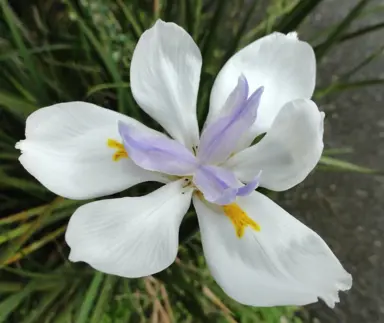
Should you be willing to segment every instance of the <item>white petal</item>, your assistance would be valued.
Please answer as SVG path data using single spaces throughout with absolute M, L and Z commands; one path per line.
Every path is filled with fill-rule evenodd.
M 197 212 L 205 257 L 212 274 L 216 281 L 229 296 L 242 304 L 255 306 L 302 305 L 316 302 L 318 297 L 322 299 L 332 308 L 338 300 L 338 290 L 347 290 L 351 287 L 352 279 L 322 239 L 314 232 L 290 215 L 271 200 L 258 192 L 254 192 L 250 196 L 238 198 L 238 204 L 260 227 L 260 232 L 247 227 L 243 236 L 239 239 L 229 218 L 219 208 L 207 205 L 198 198 L 194 196 L 194 204 Z
M 164 177 L 156 173 L 146 171 L 138 167 L 128 158 L 123 158 L 117 161 L 113 161 L 113 155 L 117 151 L 107 146 L 108 138 L 121 142 L 117 124 L 119 120 L 140 127 L 147 128 L 135 120 L 116 112 L 83 102 L 72 102 L 58 104 L 40 109 L 29 116 L 26 125 L 26 139 L 18 143 L 16 147 L 23 151 L 19 159 L 25 169 L 29 172 L 48 189 L 57 194 L 72 199 L 84 199 L 102 196 L 118 192 L 138 183 L 148 181 L 167 181 Z
M 131 64 L 130 77 L 132 92 L 135 99 L 142 109 L 163 126 L 169 134 L 190 149 L 198 142 L 198 129 L 196 113 L 196 104 L 202 60 L 200 52 L 197 46 L 185 30 L 173 23 L 168 23 L 158 20 L 152 28 L 143 33 L 134 51 Z
M 177 254 L 179 227 L 182 219 L 189 207 L 191 200 L 192 188 L 183 188 L 184 181 L 180 180 L 166 185 L 148 195 L 140 197 L 130 197 L 98 201 L 87 204 L 79 208 L 70 219 L 65 238 L 71 249 L 69 260 L 74 261 L 83 261 L 100 271 L 125 277 L 138 277 L 147 276 L 158 272 L 168 267 L 175 259 Z
M 249 82 L 250 94 L 262 85 L 265 89 L 259 107 L 257 120 L 250 132 L 245 138 L 245 145 L 250 144 L 256 135 L 267 131 L 279 111 L 287 102 L 300 98 L 310 98 L 314 92 L 316 73 L 316 63 L 313 49 L 308 43 L 301 41 L 291 35 L 286 35 L 279 33 L 273 33 L 252 43 L 234 55 L 224 66 L 216 78 L 211 94 L 208 121 L 217 116 L 220 112 L 228 96 L 235 87 L 239 75 L 244 74 Z
M 231 168 L 242 181 L 246 181 L 256 176 L 261 170 L 260 182 L 260 186 L 273 190 L 278 191 L 289 189 L 304 180 L 306 176 L 310 173 L 319 161 L 323 150 L 323 125 L 324 113 L 319 111 L 316 105 L 313 101 L 303 99 L 290 102 L 283 107 L 274 121 L 270 129 L 262 140 L 257 144 L 238 153 L 228 160 L 226 167 Z

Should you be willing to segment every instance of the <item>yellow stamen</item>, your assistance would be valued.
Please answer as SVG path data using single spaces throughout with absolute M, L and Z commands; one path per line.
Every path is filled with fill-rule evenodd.
M 245 230 L 246 227 L 249 226 L 256 231 L 260 231 L 261 229 L 259 225 L 254 220 L 249 217 L 245 211 L 243 211 L 239 205 L 235 203 L 233 203 L 226 205 L 222 206 L 223 209 L 226 216 L 228 216 L 232 223 L 235 228 L 236 233 L 238 237 L 238 238 L 242 238 L 244 234 Z
M 125 149 L 123 144 L 113 139 L 108 139 L 107 143 L 108 147 L 113 148 L 111 149 L 116 149 L 116 151 L 113 155 L 112 157 L 113 161 L 117 161 L 123 158 L 128 158 L 128 154 Z

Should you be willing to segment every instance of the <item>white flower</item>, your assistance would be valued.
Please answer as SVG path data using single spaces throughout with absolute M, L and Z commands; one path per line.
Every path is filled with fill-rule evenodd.
M 241 303 L 254 306 L 303 305 L 322 299 L 331 307 L 338 301 L 338 291 L 350 289 L 353 280 L 320 237 L 255 189 L 258 185 L 277 191 L 286 190 L 301 182 L 316 165 L 323 150 L 323 115 L 310 99 L 315 85 L 315 56 L 311 47 L 293 36 L 274 33 L 251 44 L 233 56 L 218 75 L 211 93 L 209 114 L 200 139 L 196 115 L 196 102 L 202 61 L 200 51 L 189 35 L 175 24 L 159 21 L 141 36 L 132 58 L 130 79 L 133 94 L 140 107 L 161 125 L 174 139 L 148 128 L 134 119 L 88 103 L 76 102 L 58 104 L 38 110 L 27 119 L 25 139 L 16 145 L 23 152 L 19 159 L 23 166 L 45 186 L 56 194 L 73 199 L 94 198 L 119 192 L 141 182 L 154 181 L 165 183 L 163 187 L 145 196 L 96 201 L 80 207 L 70 220 L 65 239 L 71 248 L 70 260 L 86 262 L 100 271 L 125 277 L 149 276 L 166 268 L 176 259 L 179 226 L 192 201 L 197 213 L 206 261 L 216 281 L 229 296 Z M 249 147 L 254 138 L 266 131 L 265 137 L 257 144 Z

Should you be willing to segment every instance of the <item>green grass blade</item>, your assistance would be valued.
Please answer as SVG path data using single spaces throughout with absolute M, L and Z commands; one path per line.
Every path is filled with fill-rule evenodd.
M 5 143 L 13 146 L 12 147 L 14 150 L 15 140 L 16 139 L 14 139 L 3 131 L 3 130 L 0 129 L 0 143 L 3 144 Z M 1 115 L 1 111 L 0 109 L 0 113 Z
M 36 182 L 27 180 L 13 176 L 7 174 L 3 172 L 4 166 L 0 170 L 0 188 L 13 188 L 18 190 L 23 191 L 32 196 L 39 198 L 43 198 L 47 193 L 47 189 L 40 184 Z
M 341 76 L 340 79 L 344 80 L 348 80 L 350 78 L 358 72 L 376 59 L 383 55 L 384 53 L 384 45 L 383 45 L 372 53 L 366 58 L 356 66 L 352 69 L 346 73 Z
M 376 50 L 372 53 L 356 66 L 349 71 L 340 76 L 339 80 L 333 83 L 325 89 L 316 89 L 314 97 L 318 99 L 336 92 L 348 90 L 355 89 L 368 86 L 379 85 L 383 84 L 384 80 L 382 79 L 371 79 L 359 81 L 351 82 L 347 81 L 356 74 L 362 69 L 368 65 L 376 59 L 382 56 L 384 52 L 384 46 L 383 46 Z
M 34 95 L 25 87 L 14 77 L 5 72 L 4 78 L 9 80 L 11 84 L 15 87 L 15 89 L 19 91 L 19 92 L 27 101 L 31 102 L 36 103 L 37 101 Z
M 178 25 L 182 27 L 190 34 L 191 32 L 191 27 L 190 23 L 192 19 L 191 13 L 189 11 L 188 13 L 189 7 L 187 4 L 187 0 L 179 0 L 178 3 Z
M 76 323 L 87 323 L 88 321 L 89 313 L 90 313 L 98 294 L 98 291 L 102 282 L 104 278 L 104 274 L 100 272 L 95 272 L 94 277 L 88 290 L 86 294 L 78 316 L 76 320 Z
M 21 277 L 22 279 L 34 278 L 39 281 L 38 285 L 39 289 L 49 289 L 48 286 L 42 286 L 42 282 L 47 282 L 51 284 L 52 281 L 57 283 L 61 279 L 63 278 L 62 273 L 56 271 L 44 272 L 38 273 L 40 272 L 35 272 L 29 271 L 25 269 L 20 269 L 14 268 L 10 266 L 6 266 L 2 268 L 2 270 Z
M 319 165 L 327 166 L 326 167 L 326 169 L 330 170 L 341 171 L 345 171 L 361 173 L 370 174 L 379 174 L 380 172 L 376 170 L 356 165 L 352 163 L 338 159 L 330 157 L 324 156 L 322 156 L 320 160 Z
M 19 225 L 19 226 L 9 231 L 3 232 L 5 233 L 0 233 L 0 245 L 8 241 L 20 236 L 28 230 L 29 226 L 29 224 L 22 224 L 24 225 Z
M 315 52 L 318 60 L 322 59 L 332 47 L 342 36 L 342 35 L 356 18 L 357 18 L 366 6 L 371 0 L 360 0 L 356 5 L 338 25 L 334 29 L 323 43 L 315 47 Z
M 12 10 L 9 6 L 7 1 L 2 1 L 1 5 L 5 20 L 9 26 L 13 39 L 16 44 L 28 70 L 30 71 L 32 79 L 29 85 L 32 89 L 33 87 L 39 95 L 39 103 L 43 105 L 46 101 L 44 97 L 44 93 L 42 84 L 41 79 L 37 71 L 35 62 L 34 62 L 30 52 L 27 48 L 24 42 L 23 38 L 16 25 L 17 18 L 15 16 Z
M 70 323 L 75 322 L 73 319 L 73 313 L 76 303 L 75 301 L 71 301 L 73 302 L 69 302 L 66 306 L 53 321 L 50 322 L 54 323 Z
M 58 204 L 62 202 L 62 198 L 58 197 L 51 203 L 50 203 L 29 228 L 27 232 L 26 232 L 20 237 L 2 253 L 0 255 L 0 268 L 5 264 L 18 252 L 21 247 L 29 238 L 41 224 L 46 218 L 50 216 L 53 210 Z
M 24 286 L 21 282 L 6 282 L 0 281 L 0 295 L 6 293 L 18 292 L 22 290 Z
M 105 90 L 117 88 L 130 88 L 130 84 L 128 83 L 103 83 L 105 84 L 100 84 L 93 86 L 88 90 L 86 94 L 86 98 L 87 98 L 94 94 Z
M 55 230 L 47 234 L 42 238 L 33 242 L 8 258 L 4 263 L 8 265 L 20 260 L 25 257 L 41 248 L 46 244 L 55 240 L 60 236 L 66 231 L 66 224 L 58 229 Z
M 55 214 L 42 223 L 40 227 L 35 230 L 36 233 L 42 230 L 48 226 L 58 222 L 71 216 L 74 212 L 74 208 L 69 208 L 59 211 L 55 210 Z M 27 231 L 33 223 L 20 224 L 15 228 L 11 230 L 4 232 L 0 234 L 0 245 L 6 242 L 14 239 L 22 235 Z M 49 236 L 55 232 L 50 232 L 41 240 L 35 242 L 39 242 L 40 246 L 45 240 L 45 238 L 49 239 L 45 242 L 50 242 Z M 83 203 L 78 201 L 76 202 Z
M 283 33 L 287 33 L 296 30 L 297 28 L 302 22 L 316 7 L 316 6 L 322 2 L 322 0 L 302 0 L 294 7 L 292 11 L 285 15 L 272 29 Z
M 183 221 L 180 228 L 179 236 L 179 240 L 180 244 L 182 244 L 186 243 L 197 233 L 199 228 L 198 225 L 198 221 L 195 212 L 189 212 Z
M 213 40 L 216 38 L 217 34 L 220 30 L 221 22 L 226 11 L 226 9 L 229 4 L 227 1 L 222 2 L 220 1 L 216 1 L 216 6 L 213 17 L 212 17 L 209 25 L 207 29 L 207 35 L 201 47 L 202 55 L 204 64 L 208 65 L 213 58 L 213 52 L 217 43 Z
M 194 15 L 193 28 L 192 26 L 193 31 L 192 33 L 193 39 L 197 42 L 199 38 L 200 26 L 201 23 L 203 0 L 196 0 L 194 4 L 195 12 L 194 10 Z
M 103 69 L 99 67 L 101 66 L 83 65 L 85 64 L 76 63 L 75 61 L 71 62 L 66 62 L 56 61 L 52 59 L 45 57 L 44 60 L 47 63 L 52 66 L 58 67 L 62 67 L 73 70 L 78 72 L 97 73 L 101 73 Z
M 324 149 L 323 154 L 325 156 L 339 155 L 344 154 L 349 154 L 353 152 L 354 150 L 352 148 L 348 147 L 345 147 L 341 148 L 334 148 Z
M 175 7 L 175 1 L 173 0 L 166 0 L 165 3 L 165 7 L 164 5 L 162 9 L 162 13 L 161 15 L 163 20 L 168 21 L 172 21 L 172 16 L 173 10 Z
M 241 42 L 241 48 L 247 45 L 252 41 L 256 40 L 262 36 L 270 29 L 274 27 L 273 25 L 269 29 L 270 23 L 271 25 L 270 21 L 276 22 L 279 18 L 283 17 L 293 10 L 297 6 L 297 1 L 293 1 L 285 4 L 278 12 L 274 11 L 268 14 L 267 18 L 262 20 L 259 24 L 252 28 L 243 35 Z
M 354 82 L 344 83 L 336 83 L 332 85 L 328 88 L 321 90 L 317 90 L 314 96 L 316 98 L 314 99 L 319 99 L 325 96 L 329 95 L 333 93 L 338 92 L 349 90 L 358 89 L 364 87 L 376 85 L 384 85 L 384 79 L 370 79 L 368 80 L 358 81 Z
M 342 42 L 356 38 L 367 34 L 381 29 L 384 28 L 384 22 L 383 22 L 362 28 L 350 33 L 346 34 L 340 38 L 340 42 Z
M 51 291 L 43 297 L 39 299 L 39 303 L 32 312 L 31 310 L 28 316 L 22 323 L 33 323 L 37 322 L 39 323 L 44 321 L 44 317 L 43 315 L 50 307 L 53 303 L 59 296 L 65 288 L 65 284 L 61 285 L 63 286 L 58 286 L 55 290 Z
M 50 204 L 45 204 L 47 205 L 44 205 L 33 208 L 23 211 L 7 216 L 4 217 L 0 219 L 0 225 L 5 225 L 13 223 L 19 221 L 25 221 L 34 216 L 36 216 L 42 212 Z
M 110 300 L 111 299 L 111 295 L 116 284 L 120 278 L 116 276 L 111 275 L 107 275 L 105 279 L 97 302 L 91 317 L 90 319 L 90 323 L 96 323 L 100 322 L 100 319 L 105 311 L 106 306 Z
M 96 51 L 104 63 L 108 71 L 114 80 L 114 83 L 123 83 L 123 81 L 118 68 L 112 57 L 111 53 L 106 49 L 102 45 L 99 41 L 96 36 L 93 32 L 87 25 L 83 18 L 77 13 L 77 21 L 81 29 L 87 37 L 90 42 L 94 47 Z M 117 88 L 118 98 L 118 110 L 123 113 L 128 111 L 125 110 L 129 104 L 130 107 L 130 114 L 140 120 L 140 114 L 136 106 L 127 96 L 125 90 L 120 87 Z M 64 2 L 76 13 L 74 6 L 67 0 Z
M 16 162 L 19 156 L 18 154 L 14 153 L 0 153 L 0 160 L 8 160 Z
M 220 67 L 224 65 L 234 54 L 237 50 L 239 46 L 242 37 L 246 29 L 248 24 L 255 12 L 259 5 L 258 1 L 254 1 L 252 5 L 248 8 L 244 18 L 243 18 L 239 27 L 235 34 L 232 38 L 229 45 L 227 50 L 224 56 Z M 244 9 L 244 5 L 243 8 L 241 9 Z
M 0 90 L 0 106 L 4 107 L 5 109 L 18 118 L 22 120 L 26 119 L 26 118 L 30 113 L 34 112 L 37 108 L 36 104 L 33 103 L 14 96 L 14 95 L 10 94 L 3 90 Z
M 40 46 L 28 49 L 26 49 L 26 53 L 29 55 L 40 54 L 46 52 L 54 51 L 69 50 L 73 49 L 73 46 L 69 44 L 48 44 L 46 45 Z M 0 61 L 4 61 L 15 58 L 15 56 L 22 56 L 20 50 L 11 50 L 0 54 Z
M 7 322 L 8 317 L 10 316 L 15 309 L 19 307 L 26 297 L 28 297 L 35 290 L 36 286 L 35 282 L 31 282 L 21 291 L 10 296 L 3 300 L 0 304 L 0 323 Z
M 81 299 L 75 296 L 81 296 L 82 293 L 77 290 L 79 283 L 74 283 L 71 287 L 67 288 L 67 291 L 63 295 L 60 300 L 60 301 L 55 303 L 52 312 L 54 312 L 52 319 L 44 323 L 70 323 L 75 322 L 74 318 L 75 306 L 81 304 Z
M 198 99 L 197 115 L 198 117 L 199 126 L 202 126 L 204 120 L 208 112 L 209 91 L 212 87 L 214 78 L 210 74 L 208 70 L 210 67 L 214 66 L 215 57 L 214 53 L 218 43 L 214 40 L 217 38 L 217 34 L 221 31 L 221 24 L 222 20 L 225 15 L 227 7 L 229 6 L 229 2 L 225 1 L 226 2 L 215 1 L 217 2 L 211 2 L 216 5 L 213 15 L 208 26 L 206 27 L 207 31 L 205 34 L 205 38 L 197 42 L 201 44 L 200 45 L 203 59 L 203 65 L 200 84 L 200 89 Z
M 117 2 L 121 9 L 126 19 L 132 26 L 136 39 L 138 40 L 141 35 L 143 32 L 143 31 L 138 20 L 134 15 L 133 12 L 128 5 L 123 2 L 123 0 L 117 0 Z

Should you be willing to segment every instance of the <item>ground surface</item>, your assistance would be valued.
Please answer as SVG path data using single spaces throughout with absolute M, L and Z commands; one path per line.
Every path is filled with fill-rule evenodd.
M 374 323 L 384 323 L 384 177 L 346 173 L 333 173 L 317 172 L 296 188 L 283 195 L 281 204 L 322 236 L 327 242 L 354 278 L 353 289 L 347 294 L 342 295 L 342 301 L 334 311 L 328 310 L 324 304 L 317 304 L 308 308 L 323 322 Z M 374 168 L 384 168 L 384 86 L 379 86 L 345 92 L 320 104 L 327 116 L 325 130 L 326 146 L 331 148 L 352 147 L 355 152 L 341 157 L 349 161 Z M 349 69 L 359 61 L 365 58 L 375 49 L 384 45 L 384 29 L 371 35 L 345 43 L 330 53 L 318 71 L 318 83 L 327 84 L 336 75 Z M 306 39 L 339 21 L 359 1 L 351 0 L 325 0 L 300 30 L 299 35 Z M 356 75 L 356 79 L 384 77 L 384 56 Z M 375 16 L 365 20 L 363 24 L 384 21 L 384 10 Z M 375 2 L 384 6 L 384 0 Z

